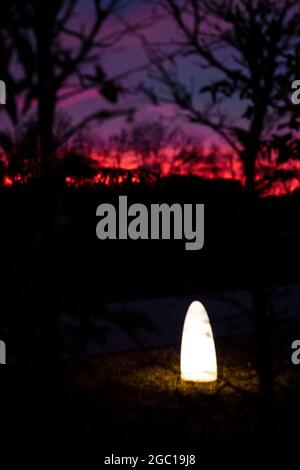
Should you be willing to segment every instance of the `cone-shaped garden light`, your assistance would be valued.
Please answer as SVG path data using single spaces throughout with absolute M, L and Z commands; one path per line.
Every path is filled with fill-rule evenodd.
M 215 347 L 213 335 L 209 319 L 206 311 L 203 305 L 197 301 L 193 301 L 189 307 L 185 319 L 182 338 L 181 349 L 181 378 L 186 381 L 209 382 L 217 380 L 217 363 Z

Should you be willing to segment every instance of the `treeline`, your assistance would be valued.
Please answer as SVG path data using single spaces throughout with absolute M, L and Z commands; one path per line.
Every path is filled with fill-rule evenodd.
M 117 133 L 104 137 L 94 135 L 88 128 L 80 131 L 66 142 L 63 137 L 72 125 L 68 115 L 59 113 L 55 121 L 54 134 L 56 153 L 54 174 L 67 186 L 97 185 L 114 186 L 125 184 L 154 184 L 159 178 L 171 175 L 195 175 L 207 178 L 219 178 L 244 181 L 243 170 L 238 156 L 231 150 L 215 145 L 207 144 L 204 137 L 190 136 L 179 127 L 172 127 L 163 121 L 145 121 L 138 124 L 134 122 L 123 127 Z M 43 156 L 41 152 L 38 120 L 31 118 L 13 131 L 0 131 L 0 185 L 12 186 L 16 184 L 25 184 L 42 176 Z M 261 154 L 257 163 L 257 188 L 263 194 L 287 194 L 299 186 L 299 166 L 297 161 L 292 165 L 280 164 L 272 148 L 267 148 Z

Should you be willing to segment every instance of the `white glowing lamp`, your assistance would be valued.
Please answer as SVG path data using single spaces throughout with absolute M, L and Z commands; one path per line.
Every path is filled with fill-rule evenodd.
M 217 380 L 217 364 L 216 353 L 213 335 L 208 315 L 203 305 L 198 301 L 193 301 L 189 307 L 185 319 L 182 338 L 181 349 L 181 380 L 201 382 L 209 382 Z

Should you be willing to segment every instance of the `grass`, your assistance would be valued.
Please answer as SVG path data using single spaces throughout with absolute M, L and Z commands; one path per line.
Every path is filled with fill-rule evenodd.
M 212 455 L 217 456 L 247 448 L 247 459 L 259 444 L 273 452 L 283 449 L 285 441 L 291 449 L 292 443 L 296 444 L 300 422 L 300 384 L 299 367 L 291 364 L 291 343 L 299 334 L 299 324 L 284 330 L 280 327 L 274 334 L 274 373 L 276 380 L 274 396 L 273 419 L 266 430 L 261 427 L 258 412 L 258 380 L 255 365 L 254 338 L 250 336 L 227 339 L 217 339 L 217 349 L 219 377 L 216 383 L 193 383 L 180 381 L 179 358 L 179 347 L 131 351 L 70 360 L 64 362 L 63 373 L 64 387 L 62 391 L 60 378 L 58 390 L 54 385 L 55 367 L 52 372 L 42 365 L 39 369 L 5 369 L 10 376 L 11 384 L 1 412 L 1 422 L 6 422 L 5 428 L 12 442 L 20 441 L 26 445 L 48 452 L 60 448 L 70 453 L 82 448 L 87 453 L 96 451 L 98 457 L 112 453 L 122 455 L 136 455 L 146 452 L 196 452 L 213 449 Z
M 201 447 L 207 448 L 212 445 L 218 449 L 222 449 L 234 446 L 243 447 L 255 447 L 259 442 L 259 422 L 257 410 L 258 396 L 258 380 L 254 362 L 253 337 L 242 337 L 230 342 L 220 339 L 217 343 L 219 363 L 219 380 L 214 383 L 193 383 L 181 381 L 179 367 L 179 347 L 128 352 L 95 357 L 73 362 L 68 371 L 68 400 L 73 409 L 90 409 L 88 416 L 81 416 L 82 420 L 78 428 L 78 420 L 74 423 L 73 432 L 76 427 L 79 434 L 85 429 L 87 440 L 97 437 L 97 422 L 105 436 L 102 442 L 106 449 L 116 450 L 117 448 L 128 449 L 134 444 L 135 449 L 151 448 L 193 449 Z M 289 356 L 276 357 L 277 374 L 276 379 L 274 410 L 274 422 L 271 427 L 272 431 L 272 441 L 281 439 L 296 430 L 299 422 L 299 412 L 291 406 L 297 404 L 299 381 L 296 370 L 290 367 Z

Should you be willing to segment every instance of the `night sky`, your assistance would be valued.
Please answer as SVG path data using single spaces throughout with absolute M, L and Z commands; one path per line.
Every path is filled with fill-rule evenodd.
M 130 35 L 120 41 L 113 49 L 106 50 L 100 61 L 108 75 L 111 79 L 122 77 L 121 84 L 128 90 L 132 90 L 141 82 L 149 85 L 148 70 L 144 69 L 138 72 L 131 73 L 149 62 L 142 46 L 141 39 L 135 35 Z M 175 106 L 167 104 L 162 104 L 158 107 L 151 104 L 145 96 L 129 93 L 121 97 L 117 106 L 133 107 L 137 110 L 135 117 L 136 122 L 164 119 L 167 124 L 180 125 L 187 133 L 198 136 L 207 143 L 220 143 L 220 138 L 207 128 L 202 128 L 198 125 L 186 123 Z M 118 14 L 107 20 L 103 32 L 104 38 L 112 32 L 123 30 L 122 20 L 132 24 L 139 24 L 147 19 L 153 11 L 143 0 L 127 0 Z M 62 102 L 61 109 L 70 115 L 74 123 L 86 115 L 103 107 L 108 108 L 109 104 L 103 100 L 96 89 L 82 92 L 77 96 Z M 180 70 L 180 76 L 183 83 L 192 83 L 196 91 L 205 83 L 214 75 L 214 71 L 204 72 L 194 65 L 192 58 L 181 63 Z M 168 42 L 177 35 L 176 28 L 170 19 L 162 18 L 143 32 L 149 42 Z M 124 119 L 115 119 L 102 124 L 100 129 L 97 123 L 91 126 L 93 133 L 98 137 L 106 137 L 119 131 L 124 124 Z M 78 4 L 78 13 L 72 22 L 72 26 L 79 26 L 83 23 L 88 24 L 92 17 L 91 3 L 81 0 Z M 2 127 L 10 127 L 6 116 L 2 113 L 1 121 Z M 239 111 L 239 103 L 234 105 Z M 230 112 L 232 113 L 232 102 Z
M 195 124 L 191 124 L 182 118 L 182 113 L 172 104 L 161 104 L 155 107 L 143 94 L 133 94 L 132 92 L 138 84 L 143 83 L 149 85 L 154 85 L 149 80 L 149 70 L 144 69 L 138 72 L 132 72 L 149 62 L 140 39 L 137 35 L 129 35 L 123 39 L 112 49 L 106 50 L 99 60 L 109 78 L 114 79 L 122 77 L 120 84 L 130 92 L 120 97 L 117 107 L 133 107 L 137 110 L 134 118 L 136 122 L 164 119 L 167 124 L 178 125 L 188 133 L 199 138 L 205 146 L 216 144 L 226 150 L 227 145 L 220 137 L 210 129 Z M 131 24 L 140 24 L 148 18 L 154 10 L 143 0 L 124 0 L 122 9 L 106 21 L 103 31 L 103 37 L 124 29 L 123 20 Z M 64 101 L 60 106 L 63 111 L 69 114 L 74 123 L 93 112 L 110 106 L 99 94 L 96 88 L 86 91 L 82 91 L 76 96 Z M 184 60 L 180 60 L 179 72 L 181 81 L 190 87 L 191 83 L 195 94 L 201 106 L 205 104 L 206 97 L 199 97 L 198 90 L 204 85 L 209 83 L 216 78 L 216 71 L 212 69 L 207 71 L 200 68 L 195 61 L 194 56 Z M 173 39 L 178 37 L 178 30 L 170 18 L 162 18 L 148 28 L 143 30 L 144 35 L 150 43 L 154 44 L 159 42 L 168 43 Z M 112 119 L 101 125 L 95 123 L 90 127 L 97 137 L 106 137 L 119 131 L 125 123 L 123 119 Z M 92 21 L 92 3 L 85 0 L 79 0 L 76 17 L 69 23 L 74 27 L 79 27 Z M 239 127 L 242 123 L 241 118 L 246 105 L 236 97 L 223 105 L 225 113 L 228 106 L 230 118 L 236 119 Z M 1 116 L 2 127 L 9 127 L 9 122 L 4 112 Z M 226 60 L 230 60 L 230 56 L 226 56 Z
M 137 36 L 130 35 L 124 39 L 111 51 L 105 54 L 102 60 L 105 69 L 110 77 L 117 77 L 122 76 L 121 83 L 128 87 L 134 87 L 141 82 L 148 82 L 147 72 L 145 69 L 138 72 L 130 73 L 148 62 L 140 40 Z M 172 105 L 161 105 L 159 108 L 150 104 L 146 98 L 141 96 L 127 96 L 121 98 L 120 103 L 129 106 L 134 106 L 138 111 L 135 118 L 138 122 L 142 116 L 146 120 L 153 120 L 162 117 L 174 121 L 174 116 L 179 119 L 178 112 Z M 101 102 L 97 90 L 90 90 L 71 100 L 64 103 L 64 107 L 75 119 L 75 115 L 79 117 L 97 108 Z M 124 3 L 124 7 L 120 12 L 120 16 L 132 24 L 137 24 L 144 20 L 151 15 L 151 9 L 141 0 L 131 0 Z M 146 30 L 145 34 L 148 40 L 164 41 L 170 38 L 175 29 L 169 20 L 162 19 Z M 110 121 L 101 128 L 105 135 L 117 132 L 124 123 L 122 119 Z M 104 36 L 114 31 L 122 30 L 123 26 L 120 19 L 115 17 L 109 20 L 106 25 L 104 32 Z M 81 9 L 88 20 L 89 14 L 86 8 L 86 2 L 81 0 Z M 185 75 L 188 79 L 192 72 L 192 67 L 185 68 Z M 124 76 L 128 70 L 130 74 L 126 79 Z
M 131 72 L 147 63 L 148 59 L 143 48 L 139 37 L 130 35 L 104 57 L 102 61 L 107 72 L 113 77 L 124 76 L 128 70 L 131 74 L 126 78 L 122 78 L 123 84 L 133 88 L 141 82 L 151 85 L 149 78 L 149 70 L 144 69 L 139 72 L 131 73 Z M 136 121 L 145 120 L 151 121 L 162 118 L 174 125 L 178 124 L 189 134 L 198 135 L 209 143 L 221 143 L 220 138 L 209 129 L 201 127 L 196 124 L 190 124 L 185 121 L 175 106 L 161 103 L 159 107 L 152 105 L 147 98 L 140 95 L 138 96 L 122 98 L 120 102 L 125 105 L 134 106 L 137 110 L 135 117 Z M 163 18 L 162 12 L 160 12 L 161 19 L 145 30 L 144 35 L 150 43 L 167 43 L 178 35 L 177 28 L 169 18 Z M 189 86 L 192 82 L 194 89 L 198 89 L 214 76 L 214 71 L 205 72 L 195 65 L 194 58 L 180 62 L 180 79 Z M 132 24 L 139 24 L 152 15 L 153 11 L 143 0 L 128 0 L 120 12 L 120 16 Z M 95 101 L 95 97 L 98 97 L 97 91 L 88 91 L 64 105 L 73 116 L 79 116 L 91 110 L 96 109 L 100 100 Z M 122 119 L 107 123 L 101 128 L 105 135 L 117 132 L 124 123 Z M 104 33 L 123 29 L 119 19 L 114 18 L 108 21 Z M 84 0 L 81 0 L 82 7 L 88 17 Z M 233 103 L 238 111 L 239 103 Z

